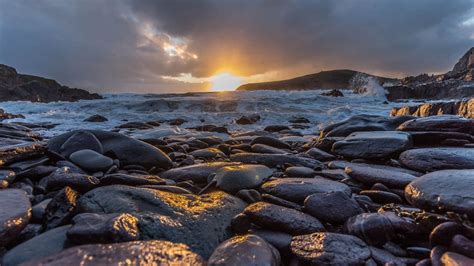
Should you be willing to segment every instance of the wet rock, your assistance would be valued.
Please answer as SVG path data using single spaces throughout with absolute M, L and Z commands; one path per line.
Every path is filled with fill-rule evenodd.
M 359 193 L 360 195 L 364 195 L 370 197 L 374 202 L 382 204 L 392 203 L 396 203 L 398 204 L 403 202 L 403 200 L 396 194 L 387 191 L 373 190 L 364 190 Z
M 227 240 L 222 243 L 215 249 L 208 262 L 208 265 L 233 265 L 237 266 L 244 265 L 264 265 L 279 266 L 281 262 L 279 251 L 260 237 L 256 235 L 248 234 L 249 235 L 236 236 Z
M 113 165 L 113 160 L 110 158 L 103 155 L 92 150 L 85 149 L 85 150 L 76 151 L 70 155 L 70 160 L 77 165 L 82 168 L 93 172 L 98 171 L 106 170 Z
M 411 137 L 408 133 L 393 131 L 372 131 L 370 132 L 356 132 L 352 133 L 342 141 L 338 141 L 333 145 L 332 150 L 335 153 L 348 158 L 377 159 L 390 158 L 405 150 L 409 149 L 412 145 Z
M 462 255 L 469 257 L 474 260 L 474 241 L 471 240 L 462 235 L 455 235 L 451 241 L 450 247 L 450 251 L 451 250 Z
M 0 137 L 0 168 L 13 163 L 23 161 L 30 158 L 37 156 L 42 155 L 46 149 L 44 143 L 38 142 L 27 141 L 19 139 L 8 138 Z
M 259 186 L 267 179 L 272 175 L 273 171 L 269 168 L 263 165 L 237 165 L 235 166 L 227 166 L 223 167 L 217 171 L 214 180 L 216 180 L 216 187 L 217 187 L 229 193 L 235 193 L 242 189 L 249 189 L 254 188 Z
M 350 178 L 345 172 L 343 169 L 323 169 L 319 171 L 316 171 L 316 175 L 333 180 L 337 181 L 341 181 L 345 179 L 349 179 Z
M 84 150 L 92 150 L 96 152 L 101 154 L 103 153 L 103 149 L 102 145 L 95 135 L 87 131 L 78 131 L 72 135 L 61 145 L 59 149 L 59 153 L 67 159 L 73 153 L 77 151 Z
M 354 236 L 334 233 L 314 233 L 312 234 L 293 237 L 291 244 L 291 249 L 294 255 L 298 256 L 298 259 L 311 265 L 362 265 L 370 257 L 371 253 L 367 245 L 360 239 Z
M 272 204 L 264 202 L 258 202 L 248 206 L 244 211 L 244 214 L 249 217 L 250 221 L 253 223 L 268 229 L 285 232 L 294 235 L 316 232 L 325 230 L 324 226 L 315 218 L 309 215 L 296 210 Z
M 137 240 L 139 239 L 138 218 L 132 215 L 126 213 L 118 214 L 107 214 L 83 213 L 75 216 L 72 222 L 73 224 L 67 233 L 68 239 L 77 244 L 104 243 L 124 242 Z
M 260 119 L 260 115 L 256 114 L 253 114 L 249 115 L 245 115 L 241 117 L 235 121 L 236 123 L 242 125 L 246 125 L 253 124 L 259 121 Z
M 474 197 L 472 191 L 474 184 L 474 170 L 444 170 L 430 173 L 418 178 L 409 184 L 405 189 L 405 196 L 408 202 L 417 207 L 425 210 L 441 212 L 451 211 L 461 214 L 466 214 L 470 219 L 474 219 Z
M 429 172 L 446 169 L 474 169 L 474 149 L 466 148 L 423 148 L 419 149 L 414 149 L 403 152 L 400 156 L 400 160 L 405 166 L 418 171 Z
M 407 173 L 398 171 L 394 171 L 390 169 L 384 169 L 368 167 L 364 166 L 353 165 L 345 168 L 345 172 L 352 178 L 356 180 L 369 186 L 373 185 L 376 183 L 381 183 L 389 187 L 396 188 L 403 188 L 417 177 Z
M 0 189 L 4 189 L 8 187 L 15 179 L 16 176 L 15 172 L 8 170 L 0 170 Z
M 175 182 L 187 181 L 189 180 L 195 183 L 207 183 L 209 175 L 216 173 L 220 168 L 227 166 L 232 166 L 239 165 L 239 163 L 233 162 L 212 162 L 206 163 L 198 164 L 176 168 L 165 171 L 159 174 L 161 178 L 174 180 Z
M 68 186 L 80 192 L 86 192 L 90 190 L 99 185 L 99 180 L 95 177 L 88 175 L 72 173 L 59 169 L 59 170 L 53 173 L 50 176 L 46 177 L 45 176 L 46 188 L 47 191 L 51 191 L 64 188 L 64 187 Z
M 322 129 L 320 136 L 321 138 L 330 137 L 345 137 L 349 135 L 354 132 L 361 131 L 386 131 L 395 130 L 398 126 L 404 122 L 413 118 L 409 116 L 404 116 L 393 118 L 388 118 L 384 116 L 366 115 L 355 115 L 343 121 L 329 125 Z
M 300 211 L 302 211 L 302 206 L 293 202 L 286 200 L 269 194 L 265 194 L 265 193 L 261 195 L 262 199 L 262 201 L 274 204 L 285 207 L 294 209 Z
M 456 235 L 458 234 L 462 234 L 464 233 L 464 229 L 462 225 L 458 223 L 449 221 L 450 222 L 445 222 L 440 224 L 434 228 L 430 234 L 429 239 L 431 247 L 439 246 L 444 245 L 449 245 L 446 243 L 451 243 L 452 238 Z
M 313 169 L 306 167 L 299 166 L 295 166 L 293 167 L 289 167 L 286 169 L 285 170 L 285 175 L 291 177 L 297 177 L 310 178 L 315 176 L 316 174 L 316 173 Z
M 210 255 L 217 245 L 230 236 L 229 224 L 232 218 L 243 210 L 246 204 L 237 198 L 220 191 L 213 192 L 199 196 L 187 194 L 176 194 L 158 190 L 117 185 L 95 188 L 83 195 L 78 202 L 78 212 L 83 213 L 138 213 L 141 239 L 164 239 L 189 245 L 191 249 L 206 258 Z
M 239 190 L 236 194 L 236 196 L 248 203 L 250 204 L 253 203 L 260 201 L 261 201 L 261 197 L 260 193 L 256 190 L 252 189 L 241 189 L 243 190 Z
M 58 227 L 45 232 L 31 239 L 16 246 L 7 252 L 3 258 L 3 266 L 15 266 L 25 262 L 29 260 L 34 260 L 42 257 L 51 255 L 59 252 L 65 249 L 71 245 L 67 238 L 66 233 L 70 226 L 69 224 L 64 226 Z
M 199 149 L 194 151 L 190 153 L 191 155 L 198 159 L 206 159 L 223 158 L 227 157 L 223 152 L 216 148 L 206 148 L 204 149 Z
M 320 161 L 327 161 L 334 160 L 335 158 L 335 156 L 331 154 L 317 148 L 312 148 L 305 152 L 307 154 L 313 158 Z
M 260 136 L 255 138 L 251 141 L 250 145 L 261 144 L 267 145 L 275 148 L 284 149 L 290 149 L 290 146 L 286 143 L 276 138 L 265 136 Z
M 451 115 L 444 115 L 442 116 L 435 116 L 419 118 L 407 121 L 399 126 L 396 130 L 407 131 L 431 131 L 454 132 L 466 133 L 469 134 L 474 135 L 474 120 L 472 119 L 461 118 L 457 116 Z
M 66 187 L 56 194 L 46 207 L 44 217 L 44 225 L 47 230 L 62 225 L 69 223 L 69 222 L 76 212 L 77 200 L 79 196 L 78 192 L 68 187 Z
M 253 229 L 249 232 L 262 238 L 267 242 L 273 246 L 278 249 L 283 256 L 291 254 L 290 253 L 290 244 L 292 239 L 291 235 L 286 233 L 275 231 L 260 229 Z
M 116 158 L 120 160 L 121 165 L 140 165 L 148 169 L 155 167 L 164 169 L 168 169 L 172 167 L 172 163 L 169 157 L 160 150 L 153 146 L 144 142 L 131 138 L 119 133 L 110 132 L 95 130 L 86 130 L 96 136 L 103 146 L 104 155 L 109 156 L 110 153 L 112 158 Z M 48 141 L 48 148 L 55 152 L 59 152 L 60 147 L 73 135 L 79 131 L 73 131 L 54 137 Z
M 294 155 L 278 154 L 269 154 L 247 153 L 241 153 L 235 154 L 230 157 L 231 161 L 252 164 L 262 164 L 271 167 L 284 166 L 282 165 L 288 164 L 296 166 L 303 166 L 315 169 L 316 168 L 322 168 L 322 163 L 316 160 L 309 158 L 302 157 Z
M 0 211 L 0 247 L 6 245 L 17 237 L 20 232 L 26 227 L 30 219 L 31 215 L 31 205 L 26 193 L 22 190 L 18 189 L 2 189 L 0 192 L 0 202 L 1 206 Z
M 46 199 L 37 204 L 32 207 L 32 212 L 31 221 L 33 222 L 42 223 L 46 208 L 52 199 L 50 198 L 51 199 Z
M 306 118 L 304 117 L 295 117 L 291 118 L 288 122 L 290 123 L 297 124 L 307 124 L 311 122 Z
M 323 222 L 326 222 L 334 224 L 342 224 L 347 221 L 350 217 L 354 216 L 363 212 L 363 211 L 355 200 L 349 197 L 347 194 L 340 191 L 324 193 L 316 193 L 309 196 L 304 200 L 305 211 Z
M 474 137 L 466 133 L 450 132 L 443 132 L 430 131 L 426 132 L 410 132 L 413 142 L 414 146 L 420 147 L 425 146 L 437 146 L 442 145 L 449 146 L 457 143 L 454 142 L 465 143 L 469 143 L 474 141 Z
M 326 92 L 325 92 L 321 94 L 322 96 L 339 97 L 343 97 L 344 95 L 341 91 L 337 89 L 333 89 L 333 90 Z
M 460 254 L 453 252 L 447 252 L 443 254 L 441 258 L 441 263 L 442 261 L 443 265 L 458 265 L 463 266 L 474 265 L 474 259 L 469 258 Z
M 287 126 L 283 125 L 269 125 L 264 128 L 264 131 L 273 132 L 279 132 L 285 130 L 289 130 L 291 129 Z
M 177 194 L 193 194 L 193 192 L 192 191 L 185 188 L 179 186 L 169 185 L 144 185 L 146 186 L 141 186 L 139 187 L 146 188 L 156 189 L 159 190 L 169 192 Z M 198 189 L 198 191 L 196 193 L 200 191 Z
M 266 193 L 297 203 L 302 203 L 309 195 L 317 193 L 335 192 L 339 191 L 348 195 L 352 194 L 350 188 L 346 185 L 338 182 L 323 178 L 316 177 L 314 178 L 285 178 L 272 180 L 265 183 L 261 186 L 261 190 Z
M 106 175 L 100 179 L 100 185 L 113 185 L 117 184 L 133 186 L 156 185 L 165 185 L 166 181 L 157 176 L 153 175 L 128 174 L 122 174 L 118 173 L 116 174 L 112 174 Z
M 125 262 L 131 265 L 205 265 L 206 263 L 202 257 L 189 250 L 189 247 L 183 244 L 176 243 L 160 240 L 151 240 L 147 241 L 135 241 L 123 243 L 110 244 L 106 245 L 101 244 L 85 245 L 71 248 L 56 254 L 36 260 L 29 261 L 25 266 L 40 265 L 69 265 L 73 264 L 104 265 L 113 265 L 120 264 Z
M 284 154 L 288 153 L 287 151 L 277 148 L 263 144 L 255 144 L 251 146 L 252 152 L 258 153 L 269 154 Z
M 370 246 L 369 248 L 371 253 L 371 257 L 379 264 L 377 265 L 397 265 L 401 266 L 406 264 L 398 258 L 389 252 L 375 247 Z
M 152 129 L 153 127 L 153 126 L 146 123 L 140 122 L 129 122 L 122 124 L 116 127 L 118 128 L 125 129 Z
M 38 165 L 21 172 L 16 173 L 16 176 L 20 179 L 26 178 L 31 180 L 33 181 L 37 181 L 44 177 L 49 175 L 58 169 L 58 167 L 45 165 Z
M 85 122 L 105 122 L 109 120 L 106 117 L 96 114 L 97 115 L 93 115 L 83 120 Z

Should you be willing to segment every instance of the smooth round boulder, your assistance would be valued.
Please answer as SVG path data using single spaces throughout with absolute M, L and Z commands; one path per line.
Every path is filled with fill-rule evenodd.
M 95 151 L 101 154 L 103 153 L 103 149 L 102 145 L 95 135 L 87 131 L 79 131 L 75 133 L 63 143 L 59 149 L 60 154 L 67 158 L 73 153 L 77 151 L 87 149 Z
M 324 226 L 315 218 L 302 212 L 289 208 L 264 202 L 258 202 L 248 206 L 243 213 L 248 216 L 251 222 L 264 228 L 288 233 L 294 235 L 310 233 L 320 231 L 325 231 Z
M 80 150 L 72 153 L 69 157 L 70 160 L 77 165 L 82 168 L 93 172 L 106 170 L 111 167 L 114 163 L 112 159 L 101 154 L 95 151 L 87 149 L 83 149 L 85 150 Z
M 381 183 L 389 187 L 394 188 L 403 188 L 416 178 L 416 177 L 410 174 L 398 171 L 394 171 L 387 169 L 382 169 L 374 168 L 367 166 L 361 166 L 353 165 L 345 168 L 345 171 L 349 176 L 362 183 L 369 186 L 373 185 L 376 183 Z
M 304 202 L 305 210 L 308 213 L 322 221 L 334 224 L 342 224 L 351 217 L 363 212 L 362 208 L 358 205 L 357 201 L 353 199 L 345 193 L 339 191 L 334 192 L 324 193 L 317 193 L 313 194 L 306 198 Z
M 281 262 L 280 254 L 275 248 L 260 237 L 256 235 L 249 234 L 249 235 L 236 236 L 227 240 L 222 243 L 215 249 L 208 262 L 210 266 L 216 265 L 235 266 L 247 265 L 264 266 L 279 266 Z
M 381 159 L 390 158 L 408 149 L 412 146 L 412 142 L 411 137 L 408 133 L 395 131 L 373 131 L 369 132 L 354 132 L 344 139 L 333 144 L 332 148 L 332 152 L 347 158 L 368 159 Z
M 57 254 L 35 260 L 30 261 L 24 264 L 25 266 L 42 265 L 60 266 L 65 265 L 119 265 L 125 263 L 129 265 L 206 265 L 205 260 L 197 254 L 189 250 L 188 246 L 182 244 L 159 240 L 151 240 L 147 241 L 135 241 L 122 243 L 108 244 L 107 245 L 101 244 L 84 245 L 70 248 Z
M 474 195 L 473 191 L 474 185 L 474 170 L 443 170 L 427 174 L 418 178 L 409 184 L 405 189 L 405 196 L 408 202 L 417 207 L 429 211 L 445 212 L 450 211 L 462 214 L 466 214 L 470 219 L 474 219 Z
M 423 148 L 419 149 L 413 149 L 401 153 L 399 158 L 402 164 L 410 168 L 418 171 L 429 172 L 447 169 L 474 169 L 474 149 L 468 148 Z
M 248 189 L 257 187 L 263 183 L 267 179 L 272 175 L 273 171 L 269 168 L 263 165 L 238 165 L 234 166 L 227 166 L 223 167 L 217 171 L 214 178 L 216 181 L 216 186 L 221 189 L 227 192 L 231 193 L 235 193 L 242 189 Z
M 227 166 L 233 166 L 238 165 L 241 163 L 231 162 L 210 162 L 208 163 L 197 164 L 175 168 L 160 173 L 160 177 L 166 179 L 170 179 L 177 182 L 186 181 L 192 181 L 199 184 L 208 183 L 208 177 L 212 174 L 216 173 L 220 168 Z
M 406 131 L 430 131 L 453 132 L 459 132 L 474 135 L 474 119 L 461 118 L 461 117 L 454 115 L 437 115 L 435 116 L 423 117 L 410 120 L 405 122 L 398 127 L 397 130 Z
M 370 257 L 371 253 L 366 243 L 357 237 L 349 235 L 334 233 L 317 232 L 312 234 L 296 236 L 292 238 L 291 247 L 291 251 L 298 259 L 311 265 L 363 265 L 368 258 Z
M 285 169 L 285 175 L 291 177 L 297 177 L 310 178 L 315 176 L 316 174 L 316 172 L 312 169 L 307 167 L 297 166 L 292 166 L 294 167 L 289 167 Z
M 31 204 L 25 191 L 18 189 L 4 189 L 0 191 L 0 247 L 4 246 L 16 238 L 19 234 L 27 225 L 31 217 Z
M 350 188 L 346 185 L 342 183 L 324 178 L 318 177 L 313 178 L 282 178 L 273 180 L 266 182 L 261 186 L 261 190 L 266 193 L 297 203 L 302 203 L 309 195 L 317 193 L 335 192 L 339 191 L 348 195 L 352 194 Z

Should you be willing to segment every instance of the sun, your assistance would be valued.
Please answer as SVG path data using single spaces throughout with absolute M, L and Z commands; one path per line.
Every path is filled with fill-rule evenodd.
M 213 91 L 231 91 L 235 90 L 238 86 L 242 84 L 242 78 L 237 76 L 235 76 L 227 72 L 225 72 L 213 76 L 210 78 L 211 84 L 210 90 Z

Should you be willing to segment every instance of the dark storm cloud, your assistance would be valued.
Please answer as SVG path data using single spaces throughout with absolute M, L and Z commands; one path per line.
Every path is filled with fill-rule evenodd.
M 275 72 L 282 77 L 337 68 L 350 68 L 374 73 L 399 76 L 424 72 L 436 72 L 448 70 L 454 63 L 474 42 L 474 20 L 467 22 L 473 15 L 473 1 L 417 0 L 396 1 L 384 0 L 294 1 L 272 0 L 249 1 L 219 0 L 200 1 L 194 0 L 144 0 L 130 1 L 126 0 L 40 1 L 14 1 L 0 0 L 0 62 L 16 66 L 20 71 L 50 76 L 68 84 L 113 90 L 168 91 L 175 89 L 191 90 L 201 88 L 200 84 L 192 86 L 162 77 L 190 73 L 195 77 L 207 77 L 220 70 L 230 70 L 238 74 L 247 76 Z

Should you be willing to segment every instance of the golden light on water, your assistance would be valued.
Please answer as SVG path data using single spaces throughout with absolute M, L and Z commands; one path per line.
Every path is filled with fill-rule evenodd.
M 210 79 L 211 83 L 210 91 L 232 91 L 242 84 L 242 82 L 243 82 L 241 77 L 235 76 L 230 73 L 226 72 L 212 76 Z

